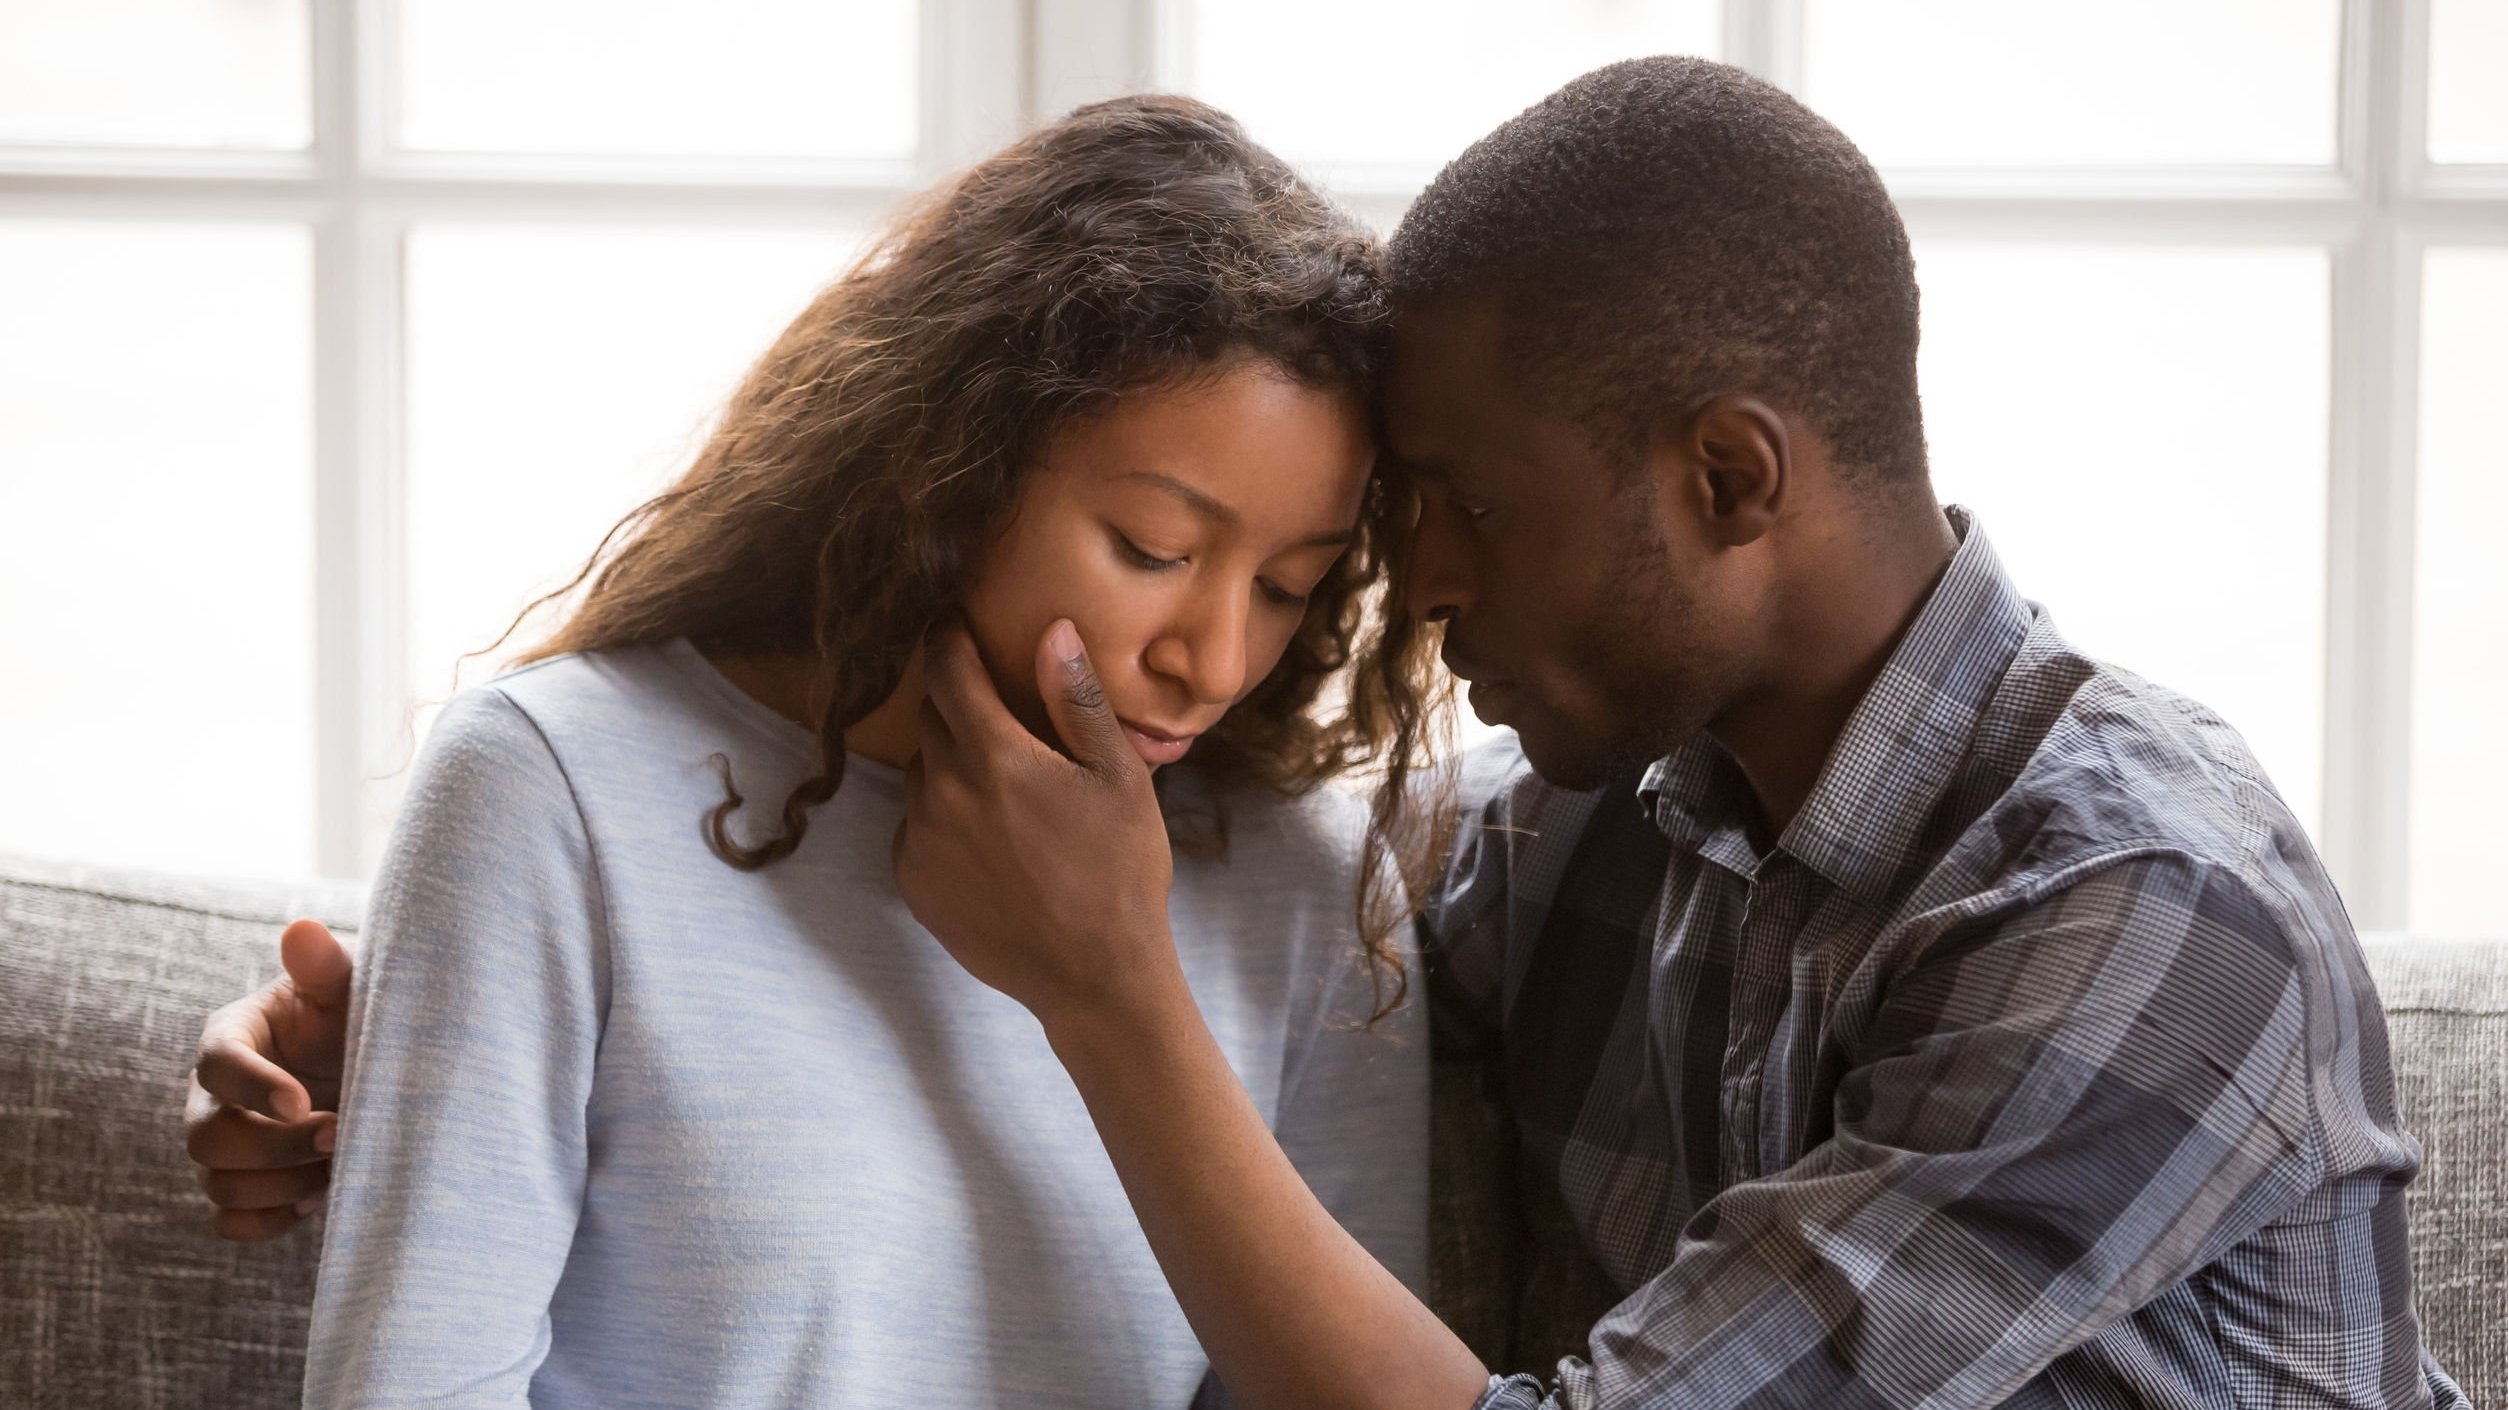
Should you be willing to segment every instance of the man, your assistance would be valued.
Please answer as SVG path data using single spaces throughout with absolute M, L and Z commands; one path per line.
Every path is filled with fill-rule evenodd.
M 1595 1325 L 1585 1353 L 1539 1374 L 1494 1375 L 1326 1216 L 1267 1133 L 1185 992 L 1164 923 L 1165 840 L 1146 779 L 1107 714 L 1075 632 L 1049 633 L 1038 667 L 1062 753 L 1006 713 L 961 634 L 927 648 L 933 694 L 895 864 L 915 913 L 966 968 L 1032 1009 L 1080 1090 L 1180 1301 L 1234 1398 L 1248 1406 L 2464 1405 L 2417 1342 L 2402 1199 L 2419 1154 L 2396 1124 L 2382 1017 L 2340 902 L 2301 830 L 2230 728 L 2195 704 L 2073 652 L 2005 576 L 1976 521 L 1932 498 L 1915 379 L 1917 296 L 1905 233 L 1876 175 L 1842 135 L 1778 91 L 1713 63 L 1653 58 L 1599 69 L 1518 116 L 1449 165 L 1405 218 L 1388 255 L 1400 305 L 1384 406 L 1388 448 L 1423 494 L 1407 609 L 1445 625 L 1445 652 L 1482 717 L 1514 725 L 1524 764 L 1486 803 L 1421 923 L 1439 1044 L 1494 1052 L 1524 1145 L 1624 1299 Z M 313 994 L 232 1008 L 205 1039 L 204 1081 L 240 1093 L 253 1063 L 330 1043 L 316 937 L 292 936 Z M 200 1110 L 201 1127 L 275 1146 L 323 1129 L 292 1093 L 284 1124 Z M 262 1200 L 318 1186 L 263 1172 Z

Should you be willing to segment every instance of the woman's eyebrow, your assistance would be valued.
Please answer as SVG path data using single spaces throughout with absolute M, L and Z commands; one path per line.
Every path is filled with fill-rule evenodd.
M 1113 477 L 1117 480 L 1137 480 L 1152 484 L 1181 499 L 1198 512 L 1224 526 L 1233 528 L 1241 523 L 1241 515 L 1232 507 L 1187 482 L 1159 472 L 1136 471 Z
M 1195 486 L 1173 476 L 1151 471 L 1136 471 L 1113 477 L 1117 481 L 1139 480 L 1159 488 L 1182 500 L 1197 512 L 1225 527 L 1234 528 L 1241 525 L 1242 517 L 1236 509 Z M 1323 530 L 1298 540 L 1291 548 L 1298 549 L 1347 546 L 1356 537 L 1353 529 Z

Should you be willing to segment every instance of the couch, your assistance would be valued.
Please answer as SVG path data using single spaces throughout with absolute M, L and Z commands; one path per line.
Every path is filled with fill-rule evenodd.
M 295 1404 L 318 1238 L 305 1227 L 264 1246 L 217 1241 L 177 1137 L 185 1077 L 203 1015 L 275 973 L 277 926 L 306 914 L 353 933 L 363 899 L 353 887 L 228 883 L 90 868 L 0 854 L 0 1329 L 0 1407 L 258 1410 Z M 2426 1339 L 2478 1406 L 2508 1406 L 2508 944 L 2375 939 L 2368 952 L 2390 1019 L 2401 1107 L 2429 1157 L 2411 1196 L 2419 1311 Z M 1440 1311 L 1492 1363 L 1528 1369 L 1574 1345 L 1611 1293 L 1577 1250 L 1559 1208 L 1517 1184 L 1486 1073 L 1452 1066 L 1438 1072 L 1435 1284 Z

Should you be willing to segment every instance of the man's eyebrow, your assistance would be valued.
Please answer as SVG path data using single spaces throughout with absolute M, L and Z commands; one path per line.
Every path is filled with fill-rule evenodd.
M 1441 460 L 1405 458 L 1391 463 L 1399 472 L 1413 479 L 1429 481 L 1442 485 L 1451 485 L 1457 477 L 1453 467 Z
M 1233 528 L 1241 525 L 1241 515 L 1232 507 L 1194 486 L 1173 476 L 1151 471 L 1137 471 L 1114 477 L 1118 480 L 1138 480 L 1154 485 L 1182 500 L 1204 516 L 1224 526 Z M 1353 541 L 1356 531 L 1349 529 L 1320 531 L 1291 544 L 1292 549 L 1343 547 Z

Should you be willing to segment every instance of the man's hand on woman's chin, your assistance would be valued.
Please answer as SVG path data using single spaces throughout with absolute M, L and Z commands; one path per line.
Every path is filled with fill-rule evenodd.
M 222 1237 L 246 1242 L 276 1237 L 321 1208 L 328 1186 L 345 1037 L 352 960 L 336 938 L 317 921 L 298 920 L 280 937 L 284 974 L 259 991 L 220 1008 L 205 1021 L 185 1113 L 185 1143 L 202 1187 L 215 1207 L 213 1226 Z
M 1037 658 L 1039 692 L 1069 758 L 1033 736 L 1004 705 L 962 625 L 937 628 L 925 644 L 926 701 L 915 758 L 906 774 L 906 815 L 895 836 L 892 861 L 900 890 L 914 915 L 972 975 L 1030 1008 L 1051 1031 L 1065 1017 L 1102 1016 L 1144 998 L 1164 999 L 1181 988 L 1181 973 L 1165 917 L 1173 862 L 1148 768 L 1125 738 L 1073 626 L 1060 621 L 1043 637 Z

